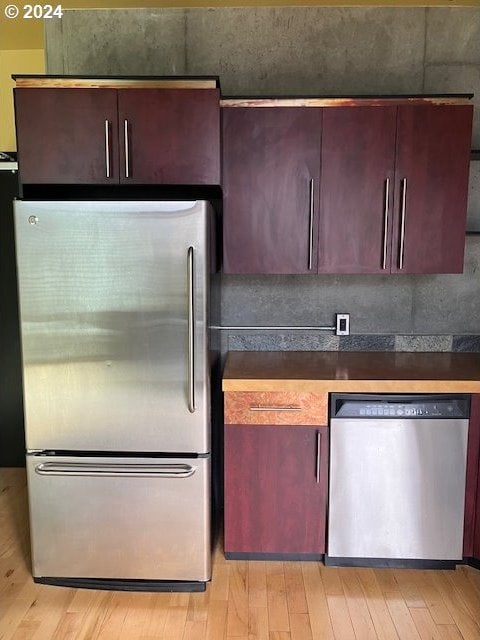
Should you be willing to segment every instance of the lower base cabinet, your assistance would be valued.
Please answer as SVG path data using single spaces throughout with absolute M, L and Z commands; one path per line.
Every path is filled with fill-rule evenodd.
M 225 553 L 228 558 L 254 558 L 320 559 L 325 552 L 326 513 L 328 473 L 328 427 L 301 426 L 228 424 L 225 428 Z
M 468 444 L 467 465 L 466 500 L 465 507 L 466 511 L 465 524 L 464 557 L 469 558 L 471 564 L 480 570 L 480 394 L 472 394 Z

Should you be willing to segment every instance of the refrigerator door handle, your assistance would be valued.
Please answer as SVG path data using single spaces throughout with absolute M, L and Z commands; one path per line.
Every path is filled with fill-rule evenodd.
M 187 270 L 188 292 L 188 408 L 190 413 L 194 413 L 196 408 L 195 405 L 195 337 L 194 333 L 195 329 L 194 322 L 195 324 L 194 275 L 194 248 L 189 246 L 187 256 Z
M 113 464 L 105 463 L 101 464 L 87 463 L 49 463 L 41 463 L 35 466 L 35 473 L 39 475 L 52 476 L 77 476 L 100 477 L 134 477 L 187 478 L 191 476 L 196 472 L 196 467 L 186 464 Z

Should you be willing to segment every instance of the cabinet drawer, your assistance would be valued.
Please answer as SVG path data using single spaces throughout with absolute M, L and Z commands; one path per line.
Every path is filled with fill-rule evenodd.
M 326 425 L 328 418 L 328 393 L 282 392 L 235 392 L 225 392 L 225 423 L 230 424 L 308 425 Z

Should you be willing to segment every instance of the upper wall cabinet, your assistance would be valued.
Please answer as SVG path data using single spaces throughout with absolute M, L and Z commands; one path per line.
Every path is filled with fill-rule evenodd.
M 319 254 L 318 271 L 322 273 L 379 273 L 390 269 L 390 235 L 392 223 L 387 216 L 393 205 L 393 188 L 396 128 L 396 106 L 388 107 L 344 107 L 322 109 L 324 122 L 321 155 L 321 170 L 319 220 Z
M 258 274 L 279 273 L 300 274 L 317 272 L 317 221 L 314 214 L 318 207 L 321 125 L 322 111 L 317 109 L 267 107 L 223 109 L 222 141 L 223 161 L 224 228 L 224 272 L 229 273 Z
M 76 89 L 55 89 L 51 88 L 33 89 L 14 89 L 17 141 L 20 179 L 23 183 L 104 184 L 118 183 L 118 135 L 117 94 L 116 90 Z
M 395 173 L 391 272 L 408 273 L 463 273 L 470 153 L 473 107 L 469 105 L 429 106 L 400 106 L 398 112 L 397 147 Z
M 120 167 L 120 183 L 215 185 L 220 183 L 220 119 L 219 92 L 215 89 L 140 89 L 136 90 L 127 89 L 118 91 Z
M 459 273 L 463 271 L 468 175 L 473 107 L 465 99 L 367 100 L 344 106 L 345 101 L 302 100 L 304 107 L 297 108 L 294 101 L 276 101 L 283 106 L 261 107 L 256 100 L 249 106 L 235 106 L 235 101 L 226 101 L 223 111 L 223 167 L 225 235 L 225 271 L 230 273 Z M 293 121 L 305 133 L 301 141 L 291 135 Z M 308 191 L 307 184 L 312 186 L 308 200 L 302 194 Z
M 220 183 L 220 127 L 219 90 L 215 88 L 54 88 L 43 85 L 34 88 L 22 87 L 15 89 L 15 102 L 20 178 L 23 183 L 42 184 L 125 184 L 214 185 Z
M 319 219 L 319 248 L 318 269 L 319 273 L 461 273 L 463 269 L 472 115 L 471 105 L 426 105 L 415 105 L 324 108 L 323 124 Z

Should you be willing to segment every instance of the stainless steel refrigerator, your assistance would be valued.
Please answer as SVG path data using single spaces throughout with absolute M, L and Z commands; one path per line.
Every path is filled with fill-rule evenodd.
M 111 201 L 16 201 L 15 222 L 23 362 L 27 463 L 33 574 L 37 582 L 116 588 L 203 590 L 211 575 L 210 533 L 210 379 L 208 329 L 210 262 L 213 210 L 207 202 Z

